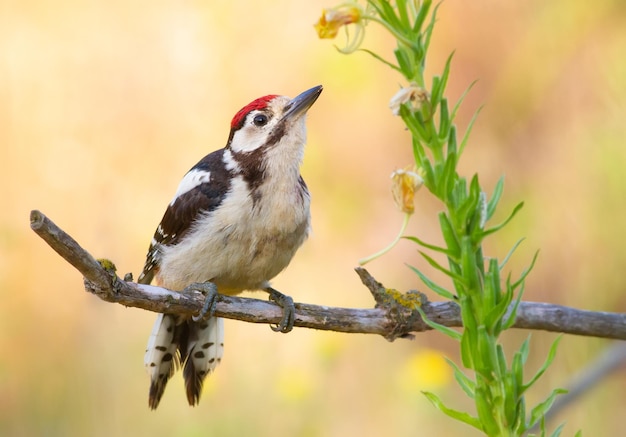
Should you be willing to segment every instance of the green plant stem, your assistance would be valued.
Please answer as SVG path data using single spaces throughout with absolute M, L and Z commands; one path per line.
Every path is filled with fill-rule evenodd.
M 399 241 L 402 238 L 408 224 L 411 213 L 405 213 L 404 216 L 400 231 L 391 243 L 384 248 L 377 252 L 367 257 L 363 258 L 358 261 L 359 265 L 362 266 L 379 257 L 390 251 Z
M 515 318 L 517 303 L 509 310 L 511 302 L 519 302 L 526 278 L 535 261 L 517 279 L 503 278 L 502 271 L 514 247 L 500 264 L 497 259 L 483 257 L 482 241 L 488 236 L 495 234 L 514 217 L 521 207 L 520 202 L 501 224 L 484 228 L 494 214 L 503 189 L 503 178 L 499 181 L 489 202 L 476 174 L 468 181 L 458 173 L 458 163 L 475 120 L 474 115 L 460 143 L 457 140 L 454 119 L 463 97 L 449 112 L 445 91 L 450 72 L 451 54 L 440 76 L 433 76 L 432 87 L 428 89 L 424 75 L 426 56 L 436 22 L 437 7 L 431 10 L 431 0 L 367 0 L 369 6 L 362 20 L 379 24 L 396 39 L 397 45 L 394 53 L 398 64 L 393 64 L 371 50 L 361 49 L 402 75 L 408 83 L 405 90 L 408 97 L 399 109 L 399 114 L 412 136 L 413 156 L 426 187 L 442 204 L 444 211 L 438 216 L 445 246 L 435 251 L 447 257 L 449 268 L 423 251 L 419 252 L 431 267 L 447 275 L 454 285 L 456 295 L 429 279 L 425 273 L 413 267 L 425 285 L 441 296 L 458 299 L 464 328 L 462 334 L 444 329 L 433 322 L 432 326 L 460 341 L 462 365 L 473 372 L 475 381 L 464 375 L 454 366 L 455 374 L 463 389 L 475 402 L 477 417 L 448 408 L 433 392 L 426 395 L 436 407 L 449 416 L 482 430 L 489 436 L 512 436 L 521 435 L 543 417 L 560 391 L 555 389 L 547 399 L 531 409 L 527 418 L 524 394 L 550 364 L 556 351 L 555 343 L 545 364 L 530 382 L 524 384 L 524 365 L 528 352 L 528 341 L 515 353 L 513 362 L 508 365 L 499 337 Z M 405 214 L 402 226 L 397 236 L 387 247 L 358 262 L 362 265 L 387 253 L 402 238 L 411 214 Z M 429 250 L 434 248 L 414 237 L 414 242 Z

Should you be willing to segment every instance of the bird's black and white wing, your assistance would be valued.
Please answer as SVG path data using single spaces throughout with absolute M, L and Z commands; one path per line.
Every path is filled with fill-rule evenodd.
M 146 261 L 142 272 L 138 279 L 138 283 L 149 284 L 158 270 L 159 266 L 161 247 L 175 245 L 181 241 L 197 219 L 214 210 L 221 204 L 229 189 L 231 178 L 230 171 L 224 164 L 224 149 L 220 149 L 206 156 L 200 161 L 184 176 L 179 185 L 176 194 L 168 206 L 161 221 L 156 230 L 148 251 Z

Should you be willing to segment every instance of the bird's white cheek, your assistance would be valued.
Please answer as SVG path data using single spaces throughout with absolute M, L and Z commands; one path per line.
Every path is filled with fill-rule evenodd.
M 265 135 L 260 135 L 260 132 L 255 131 L 251 133 L 250 129 L 245 128 L 235 133 L 231 142 L 230 147 L 234 153 L 250 152 L 264 145 L 266 137 Z

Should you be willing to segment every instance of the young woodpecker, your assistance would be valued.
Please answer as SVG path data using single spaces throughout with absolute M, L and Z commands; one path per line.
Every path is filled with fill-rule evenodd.
M 270 95 L 256 99 L 235 114 L 226 146 L 204 157 L 184 176 L 155 233 L 149 248 L 146 263 L 137 282 L 148 284 L 155 278 L 159 286 L 178 291 L 190 289 L 203 291 L 207 298 L 200 316 L 189 318 L 159 313 L 148 342 L 144 362 L 150 376 L 149 407 L 156 410 L 169 378 L 182 364 L 188 402 L 193 406 L 198 403 L 204 378 L 215 368 L 223 356 L 224 320 L 211 316 L 216 292 L 232 295 L 248 290 L 262 290 L 270 293 L 270 299 L 283 306 L 283 318 L 274 331 L 290 332 L 294 321 L 293 301 L 270 287 L 269 281 L 285 268 L 308 235 L 310 226 L 310 195 L 299 170 L 303 157 L 306 138 L 305 115 L 322 91 L 322 86 L 316 86 L 291 99 L 284 96 Z

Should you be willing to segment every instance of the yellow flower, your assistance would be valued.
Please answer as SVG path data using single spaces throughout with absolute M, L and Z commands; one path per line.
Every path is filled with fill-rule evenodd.
M 393 172 L 391 176 L 392 180 L 392 193 L 395 203 L 401 211 L 408 214 L 412 214 L 414 211 L 414 196 L 418 189 L 423 185 L 424 180 L 417 172 L 400 169 Z
M 358 23 L 361 18 L 361 11 L 357 6 L 349 5 L 351 6 L 338 7 L 334 9 L 324 9 L 319 20 L 314 26 L 320 39 L 331 39 L 335 38 L 339 30 L 342 26 L 354 23 Z
M 397 116 L 400 114 L 400 108 L 402 104 L 410 102 L 412 103 L 415 102 L 421 103 L 428 100 L 428 93 L 424 88 L 420 87 L 415 84 L 412 84 L 408 87 L 402 88 L 392 97 L 390 101 L 389 106 L 393 114 Z

